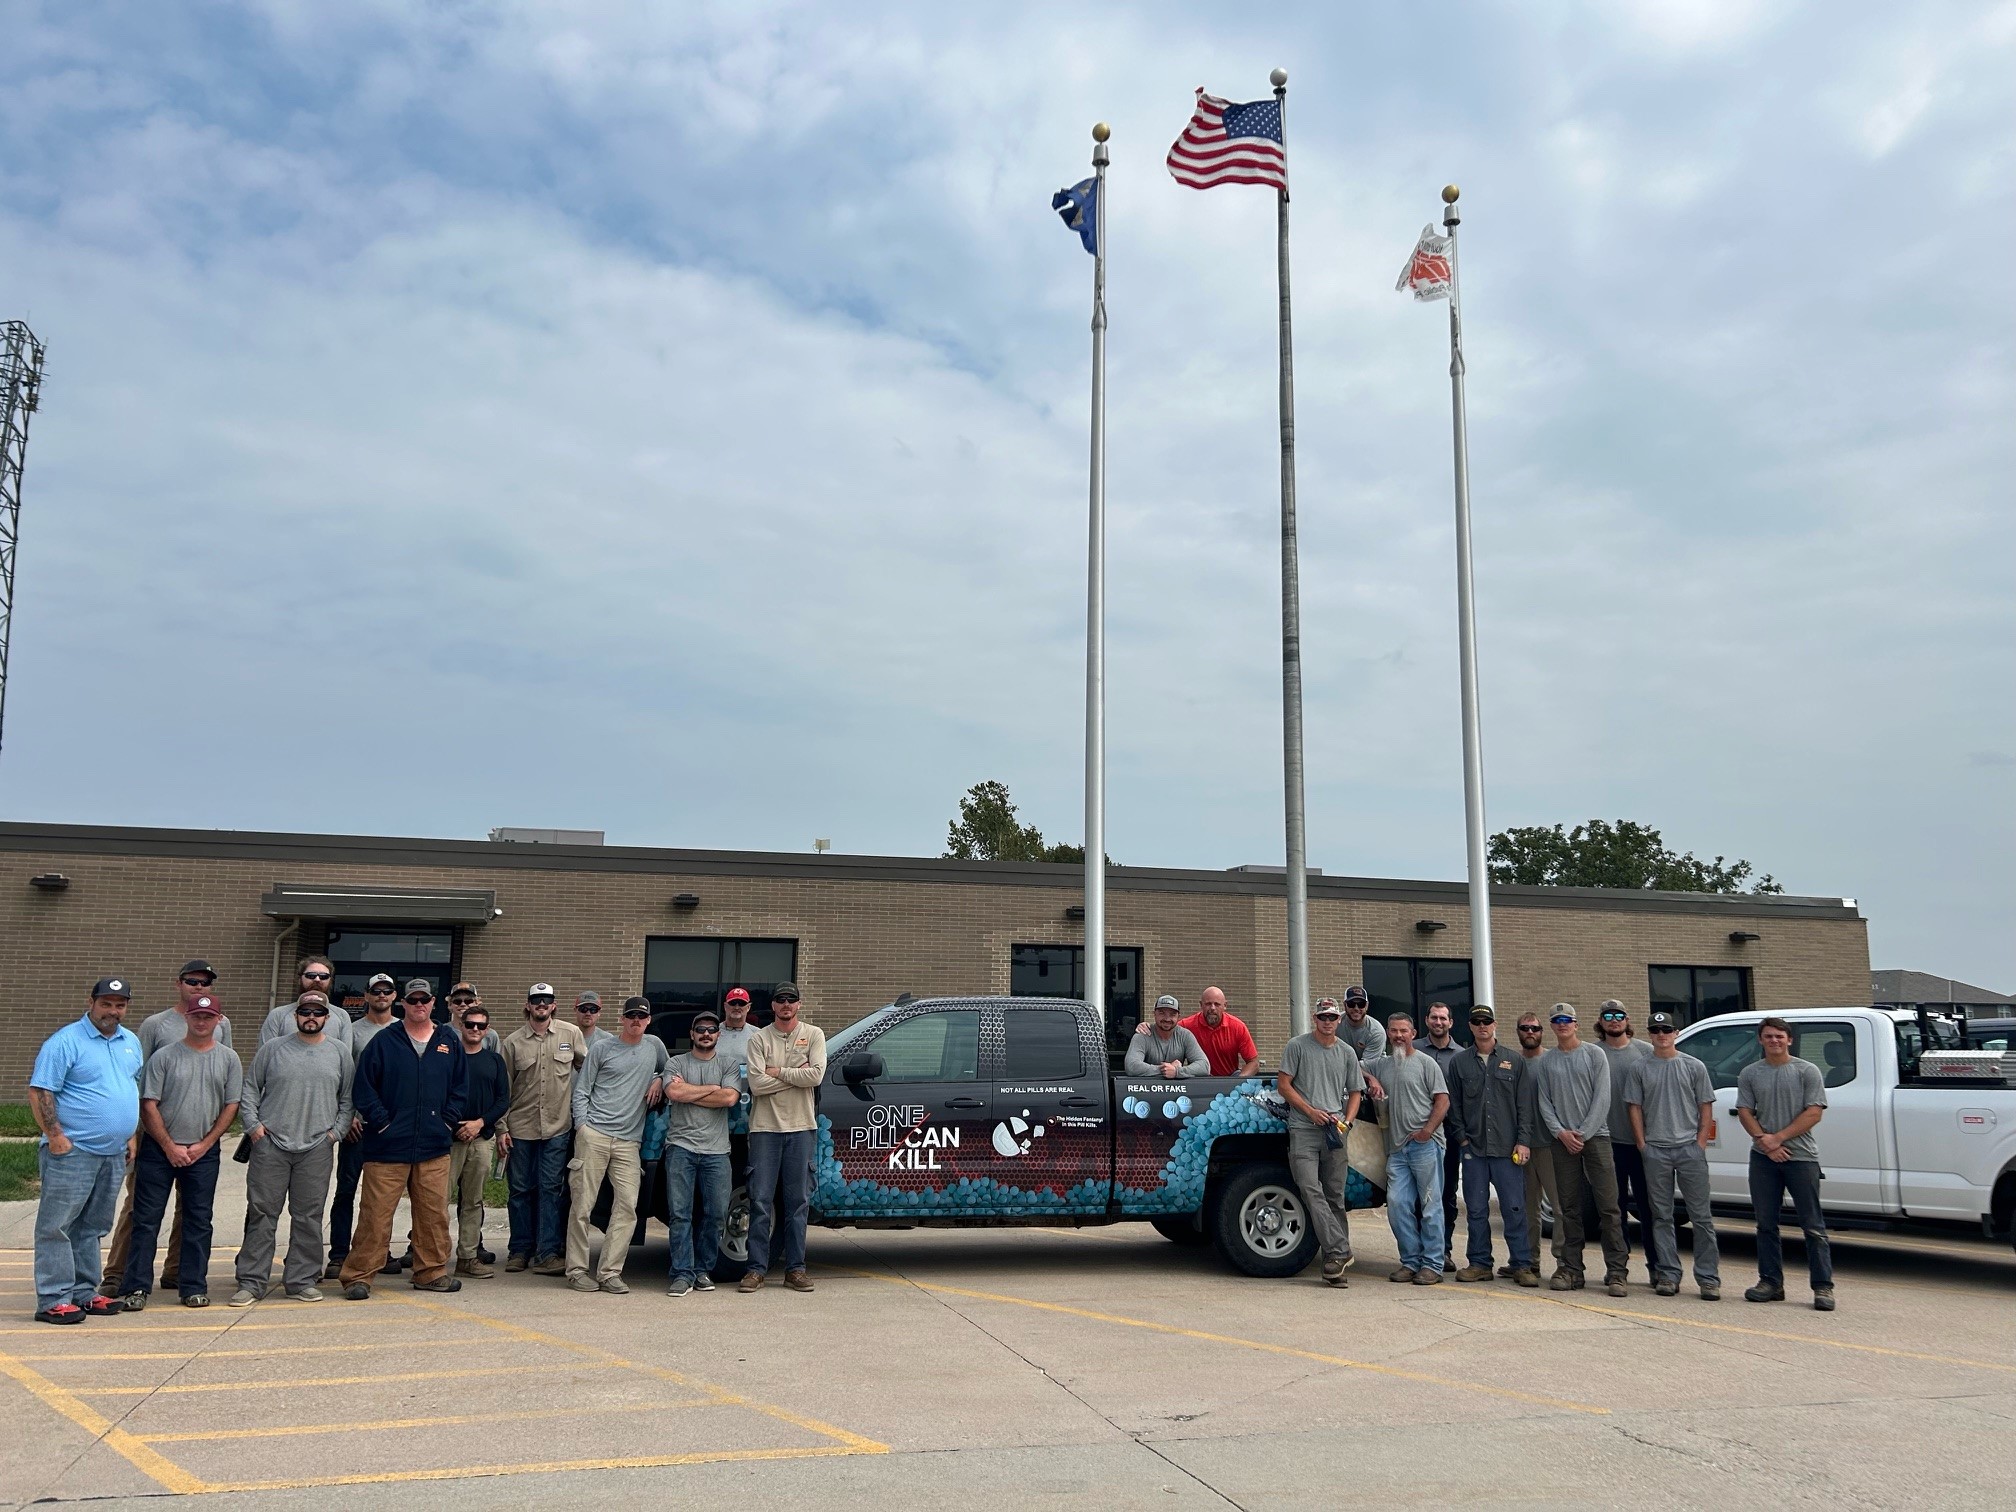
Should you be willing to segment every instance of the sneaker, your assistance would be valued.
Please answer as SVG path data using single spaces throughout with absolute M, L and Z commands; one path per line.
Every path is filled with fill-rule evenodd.
M 1817 1290 L 1813 1293 L 1812 1305 L 1816 1311 L 1831 1312 L 1836 1309 L 1835 1293 L 1832 1288 Z
M 1745 1290 L 1744 1297 L 1746 1301 L 1757 1303 L 1765 1303 L 1785 1300 L 1785 1294 L 1782 1286 L 1761 1281 Z
M 1389 1282 L 1401 1284 L 1411 1284 L 1415 1279 L 1415 1272 L 1410 1268 L 1403 1265 L 1390 1272 L 1388 1278 Z
M 505 1269 L 507 1273 L 517 1273 L 526 1271 L 530 1263 L 529 1257 L 524 1255 L 512 1255 L 507 1258 Z
M 324 1293 L 317 1287 L 311 1285 L 296 1289 L 290 1289 L 285 1294 L 291 1299 L 303 1302 L 318 1302 L 324 1299 Z
M 431 1281 L 423 1283 L 417 1282 L 412 1283 L 412 1290 L 434 1293 L 453 1293 L 461 1290 L 461 1282 L 453 1276 L 443 1275 Z
M 126 1295 L 123 1300 L 122 1310 L 128 1312 L 139 1312 L 144 1310 L 148 1304 L 149 1294 L 145 1291 L 137 1290 Z
M 211 1305 L 211 1298 L 205 1293 L 192 1293 L 181 1296 L 180 1300 L 182 1305 L 188 1308 L 206 1308 Z
M 701 1272 L 693 1280 L 693 1289 L 704 1293 L 713 1292 L 716 1288 L 713 1278 L 705 1272 Z
M 1455 1273 L 1454 1280 L 1464 1283 L 1484 1282 L 1493 1279 L 1494 1273 L 1490 1265 L 1468 1265 Z
M 601 1291 L 612 1294 L 625 1295 L 629 1293 L 630 1289 L 624 1281 L 617 1275 L 600 1279 L 599 1286 Z
M 1441 1284 L 1445 1278 L 1441 1270 L 1423 1269 L 1414 1275 L 1413 1284 L 1417 1286 L 1429 1286 Z
M 542 1276 L 566 1276 L 567 1270 L 563 1257 L 557 1255 L 547 1255 L 534 1260 L 530 1267 L 530 1274 Z
M 787 1288 L 797 1292 L 808 1293 L 814 1290 L 814 1284 L 805 1269 L 801 1267 L 787 1270 L 785 1284 Z
M 82 1310 L 88 1316 L 112 1316 L 125 1311 L 123 1300 L 117 1297 L 108 1297 L 101 1295 L 95 1295 L 84 1304 Z
M 494 1277 L 496 1271 L 480 1258 L 468 1260 L 458 1260 L 455 1270 L 457 1275 L 481 1279 Z
M 1662 1297 L 1669 1297 L 1677 1295 L 1679 1288 L 1679 1282 L 1672 1280 L 1661 1279 L 1655 1282 L 1653 1288 L 1655 1295 Z
M 34 1315 L 35 1321 L 51 1324 L 65 1325 L 80 1324 L 85 1321 L 87 1314 L 84 1308 L 68 1302 L 63 1302 L 46 1309 L 38 1310 Z
M 1341 1259 L 1333 1257 L 1323 1260 L 1321 1271 L 1322 1278 L 1329 1284 L 1340 1284 L 1344 1279 L 1345 1267 Z
M 1613 1298 L 1622 1298 L 1628 1296 L 1628 1286 L 1625 1278 L 1622 1274 L 1606 1277 L 1605 1288 L 1607 1295 Z
M 738 1292 L 746 1294 L 756 1292 L 764 1286 L 766 1278 L 764 1272 L 751 1270 L 741 1278 L 737 1288 Z
M 600 1288 L 597 1282 L 584 1273 L 577 1275 L 569 1275 L 567 1281 L 569 1289 L 577 1292 L 590 1293 L 598 1292 Z
M 1718 1283 L 1701 1283 L 1698 1288 L 1700 1298 L 1705 1301 L 1718 1302 L 1721 1298 L 1721 1291 Z
M 694 1283 L 686 1277 L 682 1275 L 671 1278 L 667 1290 L 667 1295 L 671 1297 L 683 1297 L 694 1289 Z
M 354 1282 L 345 1286 L 343 1290 L 343 1299 L 353 1301 L 368 1300 L 371 1294 L 371 1289 L 368 1284 L 361 1282 Z
M 1510 1278 L 1519 1286 L 1526 1288 L 1537 1288 L 1541 1283 L 1537 1270 L 1531 1267 L 1512 1269 Z
M 1555 1271 L 1549 1281 L 1549 1289 L 1557 1291 L 1568 1291 L 1584 1289 L 1586 1282 L 1582 1273 L 1561 1268 Z
M 248 1307 L 261 1300 L 262 1294 L 242 1286 L 237 1288 L 229 1299 L 227 1305 L 232 1308 L 241 1308 Z

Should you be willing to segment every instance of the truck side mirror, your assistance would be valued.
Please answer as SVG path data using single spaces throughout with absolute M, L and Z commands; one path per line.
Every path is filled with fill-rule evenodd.
M 853 1056 L 843 1065 L 843 1077 L 851 1086 L 881 1078 L 887 1071 L 881 1055 L 863 1052 Z

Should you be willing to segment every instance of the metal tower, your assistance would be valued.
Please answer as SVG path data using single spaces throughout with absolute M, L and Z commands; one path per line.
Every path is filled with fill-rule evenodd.
M 29 417 L 38 407 L 45 348 L 24 322 L 16 320 L 0 324 L 0 730 L 4 730 L 4 718 L 23 472 Z

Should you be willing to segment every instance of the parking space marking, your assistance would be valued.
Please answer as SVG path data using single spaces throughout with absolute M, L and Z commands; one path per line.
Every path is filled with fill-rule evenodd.
M 747 1462 L 847 1456 L 871 1451 L 836 1445 L 828 1447 L 703 1451 L 681 1454 L 480 1465 L 259 1481 L 201 1483 L 200 1490 L 216 1493 L 262 1491 L 553 1473 L 663 1467 L 730 1462 Z
M 265 1347 L 239 1349 L 205 1350 L 200 1357 L 205 1360 L 239 1358 L 274 1358 L 383 1350 L 389 1347 L 381 1341 L 372 1343 Z M 190 1358 L 187 1349 L 156 1352 L 72 1352 L 20 1354 L 17 1359 L 41 1362 L 79 1360 L 157 1360 Z M 484 1341 L 464 1336 L 434 1339 L 401 1339 L 396 1347 L 402 1352 L 418 1348 L 470 1346 Z
M 1471 1297 L 1575 1309 L 1644 1324 L 1663 1324 L 1840 1349 L 1889 1357 L 2016 1374 L 2016 1364 L 2006 1364 L 1777 1331 L 1668 1316 L 1590 1303 L 1543 1297 L 1531 1297 L 1479 1288 L 1467 1291 L 1459 1290 L 1449 1294 L 1453 1297 Z
M 1168 1335 L 1219 1343 L 1402 1379 L 1592 1415 L 1610 1415 L 1610 1408 L 1369 1362 L 1323 1354 L 1291 1346 L 1238 1337 L 1010 1295 L 915 1281 L 901 1276 L 842 1267 L 824 1266 L 820 1269 L 931 1292 L 1017 1306 Z
M 203 1482 L 103 1416 L 73 1394 L 7 1354 L 0 1352 L 0 1370 L 23 1386 L 36 1399 L 114 1451 L 163 1488 L 175 1493 L 190 1493 L 206 1489 Z
M 590 1369 L 614 1369 L 620 1366 L 590 1361 L 540 1365 L 509 1364 L 486 1368 L 460 1368 L 435 1371 L 397 1372 L 345 1377 L 263 1381 L 238 1381 L 204 1384 L 175 1384 L 152 1386 L 107 1386 L 75 1385 L 67 1388 L 79 1396 L 140 1396 L 285 1390 L 339 1386 L 352 1386 L 411 1381 L 459 1379 L 505 1374 L 557 1373 Z
M 195 1324 L 172 1324 L 147 1321 L 122 1321 L 124 1330 L 154 1333 L 271 1331 L 380 1326 L 379 1321 L 368 1318 L 341 1318 L 319 1319 L 314 1322 L 280 1323 L 262 1323 L 239 1321 L 239 1314 L 232 1313 L 211 1323 Z M 0 1328 L 0 1335 L 31 1335 L 37 1337 L 49 1337 L 49 1324 L 30 1327 Z M 97 1332 L 88 1332 L 82 1337 L 100 1337 Z
M 382 1420 L 290 1426 L 135 1434 L 134 1438 L 140 1443 L 203 1442 L 320 1435 L 368 1429 L 375 1430 L 421 1429 L 526 1420 L 542 1421 L 563 1417 L 595 1417 L 717 1405 L 712 1398 L 696 1398 L 687 1400 L 628 1403 L 576 1408 L 551 1407 L 528 1411 L 447 1415 L 399 1420 Z

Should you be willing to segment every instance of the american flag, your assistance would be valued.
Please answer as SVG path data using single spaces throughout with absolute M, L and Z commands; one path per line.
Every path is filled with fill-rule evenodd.
M 1200 86 L 1193 117 L 1168 153 L 1167 168 L 1178 183 L 1201 190 L 1225 184 L 1254 184 L 1270 186 L 1286 192 L 1287 182 L 1281 104 L 1274 100 L 1240 104 L 1209 96 Z

